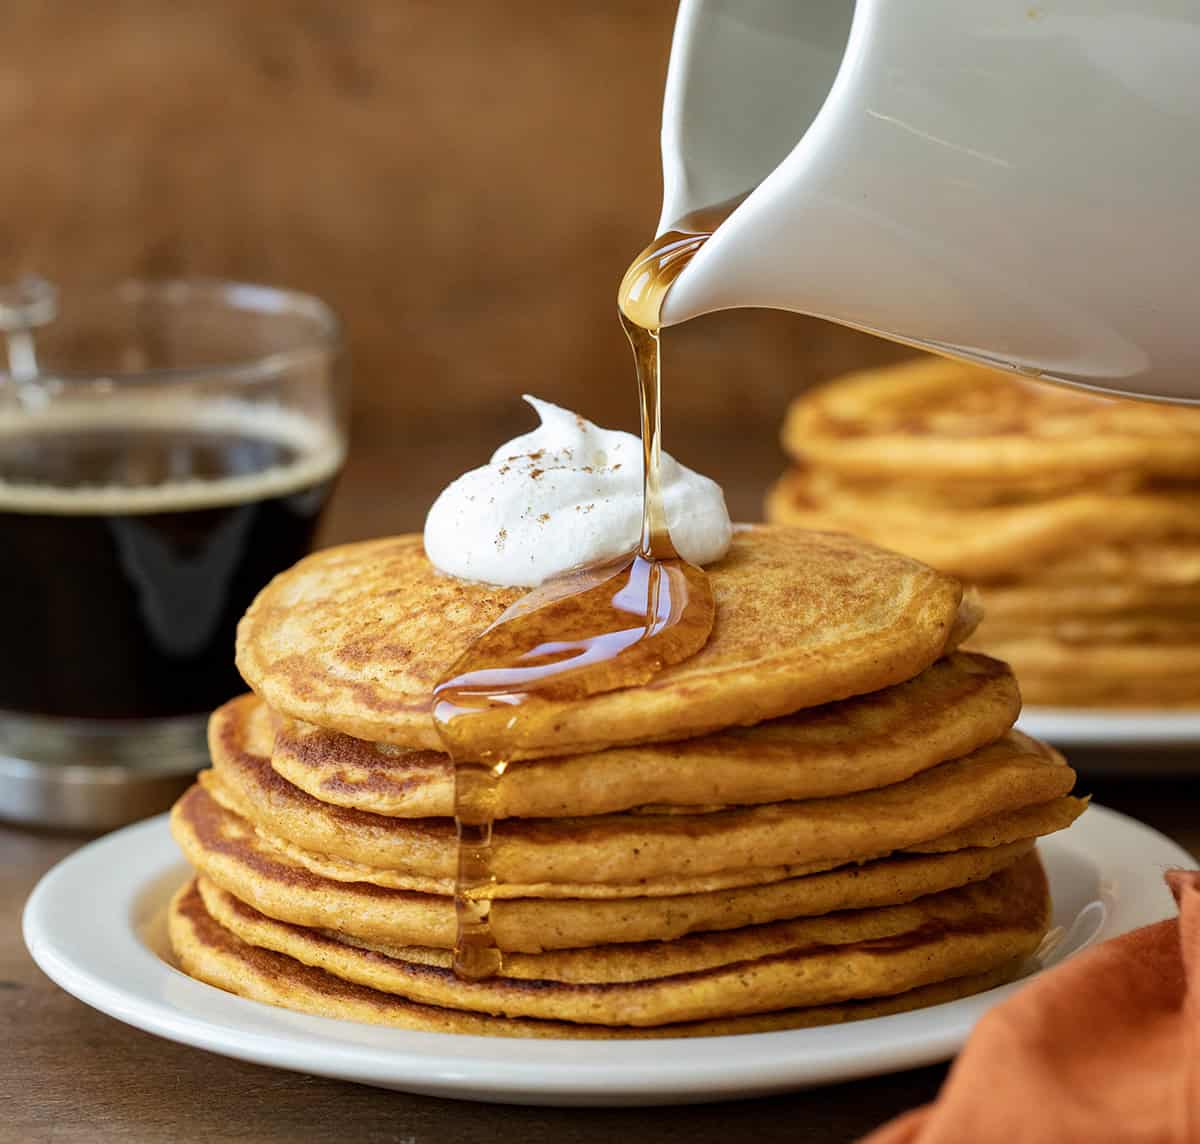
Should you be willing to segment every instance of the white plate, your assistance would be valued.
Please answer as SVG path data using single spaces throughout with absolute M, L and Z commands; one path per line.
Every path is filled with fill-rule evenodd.
M 191 979 L 163 960 L 162 907 L 187 873 L 161 816 L 100 839 L 70 856 L 45 876 L 29 899 L 24 916 L 24 936 L 34 960 L 60 986 L 88 1004 L 129 1024 L 169 1039 L 248 1061 L 416 1093 L 475 1100 L 548 1105 L 626 1105 L 712 1101 L 760 1095 L 925 1065 L 953 1056 L 980 1015 L 1020 986 L 1013 985 L 929 1009 L 837 1026 L 729 1037 L 646 1042 L 575 1042 L 499 1039 L 406 1031 L 299 1014 L 242 999 Z M 1174 905 L 1161 877 L 1164 869 L 1193 862 L 1182 849 L 1155 831 L 1115 812 L 1093 806 L 1075 825 L 1041 844 L 1054 898 L 1058 941 L 1049 940 L 1043 962 L 1050 964 L 1087 945 L 1172 915 Z
M 1140 770 L 1143 760 L 1148 769 L 1161 769 L 1164 762 L 1171 762 L 1167 769 L 1187 769 L 1200 766 L 1200 710 L 1182 710 L 1174 709 L 1131 711 L 1098 710 L 1028 706 L 1022 712 L 1017 724 L 1018 729 L 1059 747 L 1111 751 L 1127 748 L 1149 748 L 1151 752 L 1138 762 Z M 1168 759 L 1166 752 L 1173 752 L 1174 758 Z

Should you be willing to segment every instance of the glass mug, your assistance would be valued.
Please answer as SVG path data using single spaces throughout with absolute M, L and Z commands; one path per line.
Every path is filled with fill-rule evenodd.
M 0 818 L 72 827 L 109 827 L 163 807 L 184 775 L 206 765 L 204 729 L 208 711 L 244 688 L 233 665 L 235 624 L 263 583 L 306 553 L 346 452 L 347 374 L 339 322 L 328 306 L 313 297 L 266 287 L 207 281 L 129 282 L 60 292 L 38 278 L 0 290 L 0 383 L 0 597 L 4 604 L 4 653 L 0 658 Z

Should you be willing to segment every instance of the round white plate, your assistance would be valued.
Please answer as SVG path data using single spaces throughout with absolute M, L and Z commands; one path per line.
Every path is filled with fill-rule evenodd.
M 1187 769 L 1200 766 L 1200 710 L 1123 711 L 1057 708 L 1030 706 L 1023 709 L 1017 724 L 1018 729 L 1061 748 L 1116 751 L 1126 748 L 1140 748 L 1143 754 L 1137 761 L 1139 769 L 1154 769 Z
M 979 1017 L 1020 984 L 924 1010 L 823 1028 L 712 1038 L 641 1042 L 584 1042 L 499 1039 L 406 1031 L 305 1015 L 242 999 L 191 979 L 163 959 L 162 907 L 188 874 L 161 815 L 98 840 L 73 854 L 44 876 L 24 910 L 24 938 L 37 964 L 67 992 L 121 1021 L 166 1038 L 243 1060 L 421 1094 L 510 1103 L 554 1105 L 624 1105 L 702 1102 L 761 1095 L 934 1063 L 954 1055 Z M 1193 864 L 1186 852 L 1150 828 L 1112 811 L 1093 806 L 1075 825 L 1041 843 L 1054 897 L 1056 927 L 1039 961 L 1049 965 L 1085 946 L 1172 915 L 1175 908 L 1161 875 L 1168 867 Z

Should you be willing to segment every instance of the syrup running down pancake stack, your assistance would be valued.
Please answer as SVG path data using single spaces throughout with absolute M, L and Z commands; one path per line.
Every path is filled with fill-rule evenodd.
M 490 929 L 504 957 L 500 974 L 474 981 L 456 977 L 454 769 L 441 748 L 430 711 L 432 691 L 460 654 L 523 593 L 451 578 L 430 566 L 418 537 L 399 537 L 327 550 L 301 562 L 262 591 L 239 628 L 238 664 L 253 692 L 216 711 L 211 724 L 212 767 L 174 808 L 173 832 L 198 874 L 175 898 L 169 927 L 178 961 L 193 976 L 246 997 L 313 1013 L 428 1030 L 547 1037 L 683 1036 L 796 1027 L 894 1012 L 963 996 L 1017 976 L 1049 928 L 1049 899 L 1034 840 L 1068 825 L 1085 807 L 1071 792 L 1075 775 L 1051 749 L 1011 730 L 1021 702 L 1011 671 L 995 659 L 956 650 L 979 618 L 954 578 L 857 539 L 782 526 L 739 530 L 728 556 L 708 568 L 717 609 L 713 633 L 701 651 L 634 688 L 543 704 L 497 788 Z
M 768 495 L 767 516 L 774 521 L 845 530 L 916 557 L 980 587 L 987 616 L 970 645 L 1012 663 L 1028 703 L 1071 706 L 1200 706 L 1200 410 L 1102 398 L 939 358 L 922 358 L 908 364 L 847 376 L 794 401 L 782 435 L 795 464 Z

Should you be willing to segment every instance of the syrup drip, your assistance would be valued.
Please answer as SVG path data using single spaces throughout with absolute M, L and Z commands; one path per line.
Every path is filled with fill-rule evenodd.
M 455 766 L 455 813 L 458 837 L 458 861 L 455 896 L 457 924 L 454 970 L 462 978 L 481 980 L 502 970 L 502 957 L 489 928 L 491 897 L 496 881 L 493 866 L 493 827 L 502 777 L 515 760 L 549 752 L 529 733 L 536 723 L 539 705 L 644 684 L 666 666 L 687 659 L 705 646 L 716 614 L 711 588 L 703 570 L 680 559 L 671 541 L 660 485 L 661 427 L 659 317 L 668 288 L 734 204 L 690 216 L 662 235 L 637 257 L 622 281 L 618 295 L 621 321 L 633 349 L 637 369 L 644 464 L 643 519 L 638 549 L 629 556 L 557 577 L 518 600 L 472 645 L 435 689 L 433 714 L 441 739 Z
M 539 702 L 576 698 L 647 682 L 667 664 L 682 661 L 703 647 L 711 630 L 715 608 L 704 571 L 679 559 L 659 560 L 639 554 L 555 579 L 518 601 L 477 640 L 435 691 L 434 718 L 455 765 L 455 803 L 458 840 L 456 911 L 458 924 L 454 968 L 461 976 L 476 979 L 499 972 L 502 960 L 489 931 L 490 892 L 495 883 L 492 867 L 492 831 L 500 782 L 512 759 L 527 750 L 523 735 Z

